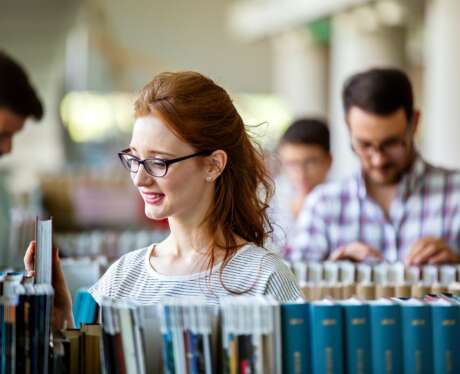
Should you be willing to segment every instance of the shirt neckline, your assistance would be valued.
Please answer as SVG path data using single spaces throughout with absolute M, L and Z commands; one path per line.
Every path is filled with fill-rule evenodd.
M 154 243 L 148 247 L 146 253 L 144 260 L 144 264 L 146 268 L 148 274 L 152 276 L 157 279 L 167 281 L 186 281 L 199 279 L 214 273 L 220 269 L 222 265 L 222 261 L 212 267 L 211 273 L 207 270 L 200 272 L 193 273 L 184 275 L 168 275 L 160 273 L 155 270 L 150 263 L 150 257 L 153 250 L 158 243 Z M 254 244 L 250 243 L 247 243 L 239 249 L 230 261 L 231 261 L 236 257 L 245 252 Z

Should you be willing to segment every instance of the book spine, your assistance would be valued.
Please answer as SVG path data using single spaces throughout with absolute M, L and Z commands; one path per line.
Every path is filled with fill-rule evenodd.
M 403 347 L 404 355 L 404 372 L 408 374 L 428 374 L 433 372 L 432 345 L 432 337 L 431 310 L 429 305 L 412 306 L 402 304 Z
M 368 305 L 363 304 L 361 305 L 343 305 L 345 345 L 346 347 L 346 363 L 347 373 L 352 374 L 363 374 L 372 372 L 371 363 L 371 339 L 370 330 L 369 307 Z
M 460 337 L 460 306 L 453 305 L 451 306 L 432 306 L 433 349 L 434 373 L 438 374 L 445 373 L 451 374 L 460 373 L 460 345 L 459 341 Z
M 336 374 L 343 373 L 343 350 L 342 341 L 343 337 L 342 328 L 342 311 L 340 306 L 336 305 L 318 305 L 312 304 L 310 308 L 311 313 L 310 315 L 312 343 L 312 372 L 318 374 L 323 373 Z
M 402 361 L 401 322 L 401 318 L 400 305 L 370 305 L 372 356 L 372 366 L 374 374 L 394 374 L 401 373 L 403 369 Z
M 288 374 L 304 374 L 310 372 L 309 367 L 310 362 L 309 333 L 309 304 L 287 304 L 281 306 L 282 326 L 283 367 L 283 373 Z

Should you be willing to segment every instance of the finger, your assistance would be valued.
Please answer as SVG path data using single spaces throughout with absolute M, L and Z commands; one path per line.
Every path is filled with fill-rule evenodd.
M 347 246 L 347 250 L 346 253 L 347 253 L 349 257 L 356 261 L 362 261 L 370 257 L 381 259 L 382 257 L 381 253 L 378 250 L 371 246 L 367 245 L 363 243 L 357 243 L 354 245 Z
M 428 263 L 431 264 L 435 265 L 452 262 L 453 257 L 449 250 L 445 250 L 436 254 L 430 258 L 429 257 Z
M 407 266 L 415 264 L 413 262 L 415 257 L 419 255 L 420 251 L 423 249 L 427 242 L 426 238 L 422 238 L 422 239 L 417 240 L 412 246 L 409 253 L 406 257 L 405 261 Z
M 24 256 L 24 264 L 26 271 L 30 271 L 34 269 L 35 256 L 36 246 L 36 242 L 31 240 Z
M 441 246 L 437 243 L 431 243 L 426 245 L 423 249 L 419 251 L 418 255 L 413 258 L 413 262 L 415 265 L 419 265 L 426 264 L 430 257 L 431 257 L 437 254 L 443 250 L 443 247 Z
M 382 253 L 378 250 L 372 247 L 368 246 L 366 246 L 367 248 L 366 257 L 374 257 L 379 259 L 383 259 L 383 257 Z
M 339 259 L 344 259 L 346 258 L 345 251 L 345 247 L 340 247 L 340 248 L 336 250 L 329 256 L 329 260 L 334 261 L 341 260 Z

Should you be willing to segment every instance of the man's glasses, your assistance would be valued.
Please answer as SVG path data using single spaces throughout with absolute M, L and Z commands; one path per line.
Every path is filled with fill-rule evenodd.
M 359 156 L 367 158 L 371 158 L 374 154 L 382 154 L 387 157 L 393 159 L 401 157 L 405 152 L 408 145 L 408 134 L 406 133 L 403 138 L 388 139 L 380 144 L 376 145 L 366 142 L 352 140 L 352 148 Z
M 120 152 L 119 151 L 118 155 L 123 166 L 127 169 L 132 173 L 137 173 L 141 164 L 143 166 L 146 172 L 150 175 L 154 177 L 163 177 L 167 174 L 169 166 L 173 164 L 193 157 L 202 156 L 208 156 L 213 152 L 209 151 L 202 151 L 186 156 L 178 158 L 172 159 L 164 159 L 156 157 L 151 158 L 147 158 L 142 160 L 133 155 L 127 152 L 130 150 L 124 150 Z

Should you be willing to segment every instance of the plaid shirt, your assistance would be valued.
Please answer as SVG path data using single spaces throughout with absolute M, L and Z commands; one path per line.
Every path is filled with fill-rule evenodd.
M 367 195 L 362 172 L 357 173 L 342 182 L 325 184 L 314 190 L 307 199 L 297 222 L 297 230 L 289 248 L 285 249 L 284 256 L 290 260 L 322 260 L 334 250 L 353 241 L 359 241 L 379 249 L 387 261 L 391 262 L 404 259 L 413 244 L 422 237 L 431 236 L 442 239 L 458 254 L 460 249 L 460 173 L 432 166 L 418 155 L 412 167 L 399 183 L 395 197 L 391 204 L 388 219 L 379 205 Z

